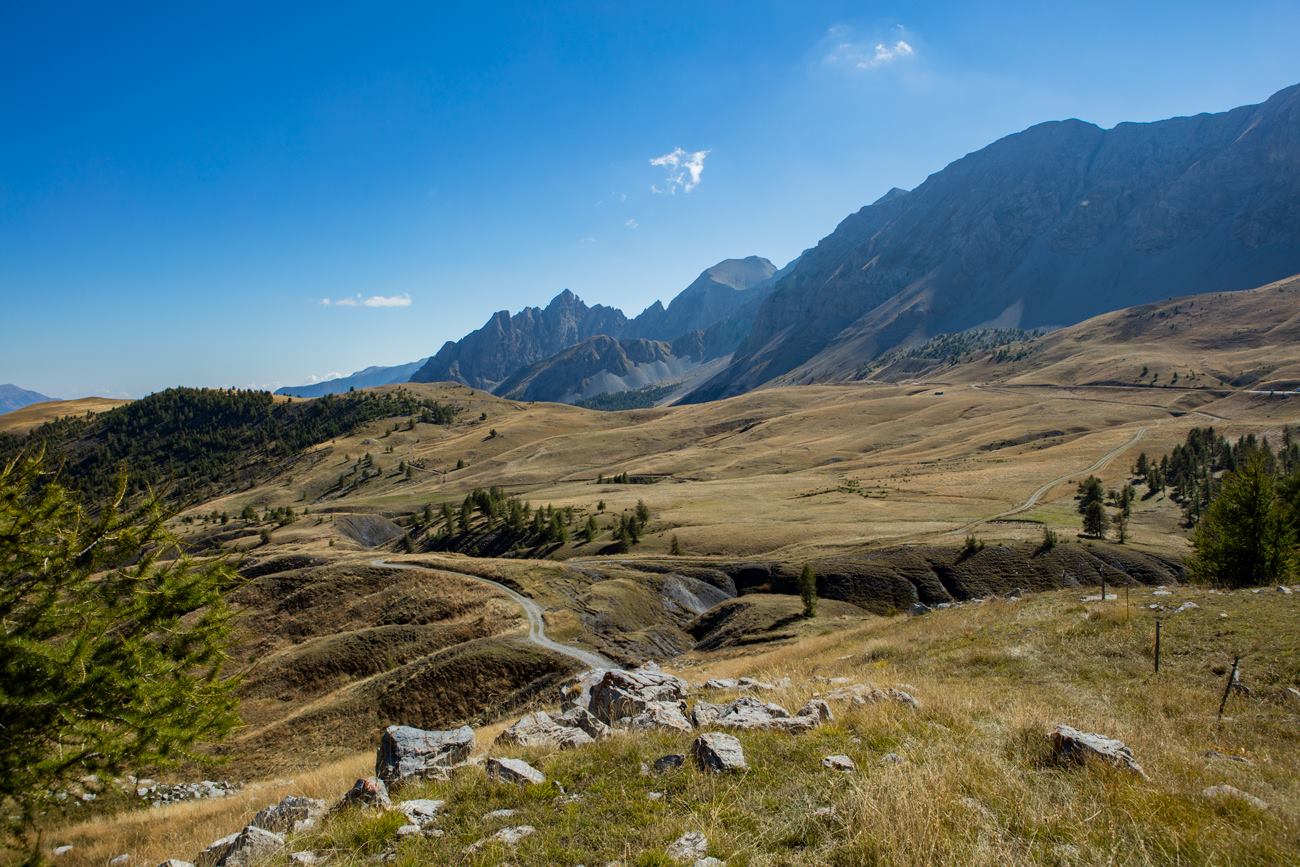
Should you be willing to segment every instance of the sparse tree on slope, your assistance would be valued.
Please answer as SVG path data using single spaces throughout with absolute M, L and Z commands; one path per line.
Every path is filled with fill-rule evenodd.
M 803 617 L 810 618 L 815 617 L 818 599 L 815 574 L 810 564 L 804 564 L 798 579 L 798 588 L 803 604 Z
M 1083 529 L 1086 534 L 1099 538 L 1104 538 L 1109 522 L 1104 505 L 1099 498 L 1090 502 L 1083 514 Z
M 117 495 L 95 515 L 85 512 L 62 487 L 45 478 L 41 457 L 21 456 L 0 469 L 0 802 L 11 800 L 20 824 L 30 822 L 54 789 L 87 773 L 119 773 L 126 768 L 161 766 L 194 756 L 196 744 L 221 737 L 237 722 L 232 681 L 221 678 L 231 617 L 221 593 L 235 578 L 223 561 L 196 563 L 181 555 L 156 499 L 130 511 L 122 508 L 124 480 Z

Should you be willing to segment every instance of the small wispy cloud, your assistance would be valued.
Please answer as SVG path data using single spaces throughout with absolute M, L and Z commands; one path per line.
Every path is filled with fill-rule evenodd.
M 323 306 L 349 307 L 388 308 L 399 308 L 411 306 L 412 300 L 409 294 L 405 293 L 387 296 L 379 295 L 363 296 L 358 293 L 354 295 L 336 299 L 322 298 L 320 302 Z
M 847 25 L 836 25 L 828 30 L 824 40 L 825 48 L 821 58 L 824 65 L 855 70 L 870 70 L 879 69 L 913 57 L 916 53 L 914 45 L 905 38 L 905 32 L 901 26 L 896 26 L 888 38 L 858 38 Z
M 334 371 L 319 375 L 313 374 L 308 376 L 304 382 L 305 385 L 310 385 L 328 381 L 342 378 L 344 375 L 342 372 Z
M 633 218 L 630 218 L 625 221 L 625 226 L 630 229 L 635 229 L 639 228 L 639 224 L 637 220 Z
M 711 151 L 707 150 L 689 152 L 678 146 L 669 153 L 653 158 L 649 162 L 651 166 L 663 168 L 666 172 L 665 186 L 652 185 L 651 190 L 657 194 L 673 195 L 680 191 L 688 193 L 697 187 L 701 180 L 705 160 Z

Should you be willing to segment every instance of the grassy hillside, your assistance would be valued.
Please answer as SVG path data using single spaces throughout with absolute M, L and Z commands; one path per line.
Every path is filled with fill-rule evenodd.
M 639 766 L 690 746 L 686 734 L 632 734 L 569 752 L 491 749 L 498 725 L 478 732 L 478 752 L 526 756 L 553 782 L 525 789 L 490 783 L 473 767 L 446 782 L 409 786 L 399 796 L 447 799 L 439 838 L 394 838 L 401 817 L 349 810 L 292 839 L 290 848 L 330 853 L 334 864 L 359 864 L 392 847 L 398 864 L 594 863 L 666 864 L 664 849 L 685 831 L 703 831 L 711 854 L 734 864 L 1259 864 L 1292 863 L 1300 842 L 1300 702 L 1286 688 L 1300 683 L 1300 594 L 1207 592 L 1176 587 L 1171 597 L 1134 590 L 1131 600 L 1083 603 L 1075 590 L 938 611 L 918 618 L 826 619 L 827 632 L 770 649 L 742 647 L 688 655 L 673 665 L 696 686 L 693 696 L 716 702 L 733 693 L 699 691 L 705 678 L 747 675 L 790 683 L 762 696 L 792 709 L 836 678 L 882 686 L 906 685 L 921 705 L 833 703 L 835 720 L 809 734 L 739 733 L 751 770 L 735 776 L 709 777 L 691 768 L 646 776 Z M 64 829 L 49 839 L 76 844 L 72 863 L 92 864 L 126 851 L 143 862 L 191 856 L 211 839 L 241 827 L 257 809 L 291 791 L 334 799 L 374 761 L 371 750 L 292 782 L 273 781 L 225 801 L 164 808 Z M 1130 746 L 1150 779 L 1104 767 L 1056 765 L 1048 754 L 1046 732 L 1060 722 L 1120 738 Z M 463 848 L 509 824 L 539 829 L 513 851 L 493 844 L 469 856 Z M 1239 653 L 1248 694 L 1233 694 L 1222 723 L 1215 718 L 1228 668 Z M 1262 799 L 1268 808 L 1202 797 L 1203 788 L 1226 783 Z M 1165 618 L 1161 673 L 1151 670 L 1155 617 Z M 820 767 L 824 755 L 850 755 L 858 771 L 843 774 Z M 1200 607 L 1171 615 L 1168 610 L 1189 600 Z M 506 820 L 486 815 L 497 808 L 518 811 Z
M 861 372 L 864 377 L 893 381 L 917 379 L 952 382 L 997 382 L 1007 384 L 1104 385 L 1217 389 L 1297 390 L 1300 386 L 1300 277 L 1292 277 L 1256 289 L 1183 297 L 1106 313 L 1035 339 L 1021 332 L 974 332 L 940 337 L 921 346 L 884 357 Z
M 296 402 L 253 391 L 177 388 L 156 393 L 106 412 L 59 418 L 28 431 L 24 437 L 10 436 L 0 439 L 0 460 L 24 450 L 44 449 L 49 459 L 62 465 L 62 482 L 96 500 L 112 495 L 119 472 L 126 472 L 130 491 L 139 493 L 154 487 L 178 502 L 199 502 L 221 491 L 271 476 L 294 460 L 305 448 L 352 431 L 360 424 L 380 418 L 404 417 L 411 430 L 420 422 L 444 424 L 454 416 L 454 410 L 404 393 L 364 393 Z

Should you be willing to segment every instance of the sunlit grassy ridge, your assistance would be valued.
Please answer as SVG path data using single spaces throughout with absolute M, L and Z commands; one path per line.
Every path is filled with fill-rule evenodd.
M 357 864 L 393 846 L 399 864 L 665 863 L 664 849 L 685 831 L 704 831 L 712 854 L 732 864 L 1050 864 L 1294 864 L 1300 841 L 1300 703 L 1285 688 L 1300 685 L 1300 595 L 1274 592 L 1219 594 L 1179 587 L 1171 597 L 1134 588 L 1130 602 L 1082 603 L 1078 589 L 957 608 L 921 616 L 848 621 L 837 631 L 759 652 L 734 650 L 683 657 L 677 670 L 697 685 L 691 700 L 728 697 L 697 688 L 709 676 L 756 675 L 791 685 L 762 695 L 793 710 L 834 676 L 886 687 L 906 683 L 922 703 L 919 711 L 894 703 L 856 707 L 837 702 L 834 721 L 807 735 L 740 732 L 751 770 L 739 775 L 707 776 L 691 768 L 645 776 L 640 767 L 669 752 L 686 753 L 693 736 L 682 734 L 623 735 L 573 752 L 490 749 L 497 727 L 479 733 L 479 751 L 526 757 L 548 775 L 547 785 L 523 789 L 487 782 L 479 769 L 464 769 L 448 781 L 407 786 L 394 796 L 447 799 L 441 838 L 394 840 L 400 817 L 348 810 L 290 841 L 290 850 L 331 851 L 334 864 Z M 1064 767 L 1051 762 L 1045 734 L 1058 722 L 1120 738 L 1130 745 L 1151 779 L 1102 767 Z M 70 832 L 86 858 L 116 855 L 94 841 L 107 838 L 124 845 L 111 820 Z M 145 834 L 134 855 L 189 857 L 208 842 L 213 821 L 187 845 L 172 838 L 164 849 Z M 509 824 L 538 828 L 511 852 L 494 843 L 468 856 L 464 848 Z M 1191 599 L 1200 607 L 1165 617 L 1162 671 L 1153 673 L 1154 603 L 1171 608 Z M 1215 716 L 1232 657 L 1239 654 L 1249 695 L 1233 694 L 1223 723 Z M 1263 799 L 1269 808 L 1205 799 L 1201 790 L 1224 782 Z M 368 762 L 360 756 L 354 765 L 338 766 L 333 790 L 314 779 L 311 788 L 336 798 Z M 262 803 L 248 798 L 229 805 L 225 834 L 238 829 Z M 845 753 L 859 765 L 855 774 L 822 769 L 822 757 Z M 519 811 L 506 819 L 483 818 L 498 808 Z M 1205 755 L 1210 751 L 1248 758 L 1249 764 Z

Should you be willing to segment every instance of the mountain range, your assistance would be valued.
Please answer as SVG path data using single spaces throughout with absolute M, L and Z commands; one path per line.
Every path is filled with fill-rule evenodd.
M 34 404 L 51 401 L 55 399 L 40 393 L 22 388 L 12 384 L 0 384 L 0 415 Z
M 706 270 L 665 307 L 659 301 L 631 320 L 616 308 L 587 304 L 567 289 L 545 306 L 497 312 L 484 326 L 457 341 L 450 341 L 423 363 L 365 370 L 349 378 L 281 392 L 345 390 L 367 372 L 374 381 L 453 381 L 520 399 L 568 402 L 670 382 L 656 400 L 698 402 L 739 394 L 766 385 L 848 380 L 881 354 L 944 334 L 979 328 L 1007 329 L 1067 326 L 1100 313 L 1177 296 L 1253 287 L 1300 272 L 1300 84 L 1282 90 L 1260 105 L 1148 123 L 1122 123 L 1108 130 L 1076 119 L 1037 124 L 955 161 L 910 191 L 895 189 L 847 218 L 828 236 L 780 271 L 760 256 L 725 260 Z

